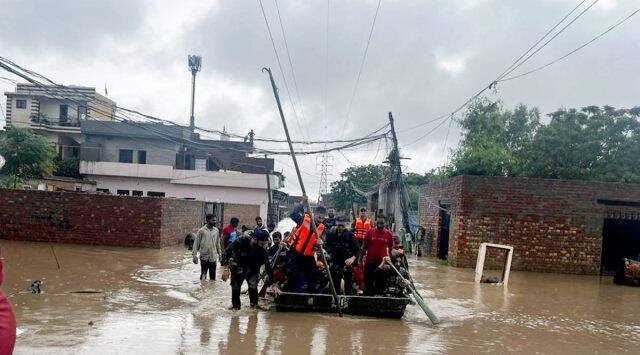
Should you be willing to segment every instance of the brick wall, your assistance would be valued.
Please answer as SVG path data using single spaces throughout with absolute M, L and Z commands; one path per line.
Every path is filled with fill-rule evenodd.
M 204 213 L 204 203 L 199 201 L 176 199 L 162 199 L 161 208 L 162 212 L 161 227 L 161 236 L 160 247 L 183 243 L 185 237 L 188 233 L 196 231 L 205 224 Z
M 186 234 L 198 226 L 202 218 L 202 202 L 171 199 L 100 195 L 70 192 L 49 192 L 0 189 L 0 239 L 49 242 L 134 247 L 149 247 L 156 248 L 181 242 Z
M 430 255 L 437 254 L 440 228 L 439 202 L 449 202 L 451 207 L 451 225 L 448 260 L 453 266 L 474 268 L 480 243 L 487 242 L 512 245 L 514 249 L 513 269 L 535 271 L 586 274 L 599 274 L 602 243 L 602 226 L 605 217 L 640 219 L 640 207 L 608 206 L 597 202 L 601 199 L 640 202 L 640 185 L 590 182 L 566 180 L 526 179 L 476 176 L 459 176 L 440 184 L 421 186 L 420 207 L 420 223 L 426 227 L 433 246 Z M 500 255 L 494 252 L 488 260 L 489 266 L 497 266 Z
M 245 225 L 250 228 L 253 228 L 255 225 L 255 218 L 260 215 L 260 205 L 233 204 L 229 203 L 224 203 L 224 221 L 223 226 L 228 225 L 229 221 L 232 217 L 237 217 L 239 220 L 239 227 Z

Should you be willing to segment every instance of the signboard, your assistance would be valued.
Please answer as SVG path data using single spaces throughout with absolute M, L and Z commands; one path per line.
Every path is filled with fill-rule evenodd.
M 1 170 L 4 165 L 5 165 L 6 161 L 2 155 L 0 155 L 0 168 Z

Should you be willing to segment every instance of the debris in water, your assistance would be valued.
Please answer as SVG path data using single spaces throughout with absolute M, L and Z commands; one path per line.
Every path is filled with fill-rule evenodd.
M 40 280 L 34 280 L 26 290 L 27 292 L 36 293 L 38 294 L 42 292 L 42 290 L 41 290 L 43 282 Z
M 483 275 L 480 282 L 483 283 L 496 284 L 501 282 L 501 281 L 498 277 L 492 276 L 487 276 Z

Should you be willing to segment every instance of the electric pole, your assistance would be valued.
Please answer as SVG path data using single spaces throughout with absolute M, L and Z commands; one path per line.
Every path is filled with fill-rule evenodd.
M 402 173 L 400 157 L 397 138 L 394 124 L 394 120 L 391 112 L 389 112 L 389 122 L 392 135 L 393 149 L 389 155 L 388 160 L 391 166 L 395 171 L 395 179 L 398 191 L 403 222 L 403 227 L 407 233 L 411 233 L 410 225 L 409 221 L 403 181 L 402 180 Z
M 188 65 L 192 75 L 191 101 L 190 127 L 190 131 L 193 133 L 195 129 L 194 102 L 195 100 L 195 87 L 196 73 L 200 71 L 201 67 L 201 56 L 195 55 L 188 55 Z
M 270 174 L 271 172 L 267 165 L 268 164 L 267 159 L 268 158 L 267 154 L 264 155 L 265 161 L 265 167 L 267 183 L 268 204 L 267 209 L 267 226 L 270 222 L 274 221 L 272 214 L 272 196 L 270 182 Z

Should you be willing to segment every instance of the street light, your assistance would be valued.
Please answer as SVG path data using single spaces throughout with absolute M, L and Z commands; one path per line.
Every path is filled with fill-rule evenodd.
M 192 74 L 192 80 L 191 103 L 190 127 L 191 132 L 194 132 L 195 126 L 194 108 L 195 92 L 195 85 L 196 73 L 201 70 L 201 56 L 197 55 L 188 55 L 188 65 L 190 70 Z

